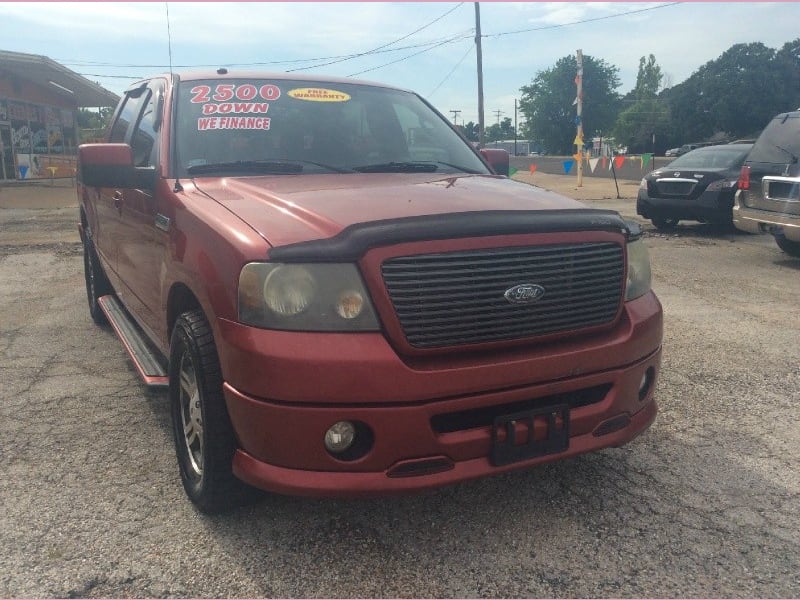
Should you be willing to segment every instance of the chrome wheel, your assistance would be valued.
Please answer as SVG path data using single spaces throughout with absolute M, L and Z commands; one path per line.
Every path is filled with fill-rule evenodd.
M 195 368 L 190 355 L 187 351 L 181 358 L 180 371 L 180 404 L 183 438 L 192 475 L 199 479 L 203 474 L 203 462 L 204 440 L 201 399 L 197 383 Z
M 223 393 L 223 380 L 212 330 L 202 310 L 191 310 L 181 314 L 174 325 L 171 338 L 169 364 L 169 389 L 173 435 L 181 480 L 187 495 L 199 510 L 209 514 L 223 511 L 234 506 L 246 496 L 247 487 L 232 474 L 232 464 L 237 445 Z

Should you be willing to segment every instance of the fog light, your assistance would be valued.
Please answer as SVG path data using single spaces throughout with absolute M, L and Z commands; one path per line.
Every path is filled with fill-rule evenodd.
M 327 430 L 324 439 L 325 446 L 331 452 L 336 453 L 340 453 L 345 451 L 352 446 L 355 439 L 355 426 L 350 421 L 341 421 L 336 423 Z

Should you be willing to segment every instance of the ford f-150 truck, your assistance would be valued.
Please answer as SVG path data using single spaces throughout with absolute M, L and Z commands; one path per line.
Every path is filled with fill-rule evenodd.
M 638 227 L 611 211 L 592 209 L 554 193 L 507 178 L 508 154 L 475 149 L 441 114 L 417 94 L 374 82 L 223 70 L 156 76 L 130 86 L 116 110 L 104 142 L 79 147 L 78 191 L 88 302 L 93 320 L 113 325 L 146 384 L 168 388 L 179 470 L 186 493 L 202 512 L 222 511 L 249 487 L 292 495 L 355 496 L 414 491 L 518 469 L 626 443 L 650 426 L 658 412 L 653 394 L 661 359 L 662 309 L 651 288 L 649 258 Z

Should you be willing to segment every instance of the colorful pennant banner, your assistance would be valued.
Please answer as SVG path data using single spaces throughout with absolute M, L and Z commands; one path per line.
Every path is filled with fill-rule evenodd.
M 570 174 L 569 173 L 575 162 L 574 160 L 568 160 L 563 162 L 563 166 L 565 173 L 566 174 Z

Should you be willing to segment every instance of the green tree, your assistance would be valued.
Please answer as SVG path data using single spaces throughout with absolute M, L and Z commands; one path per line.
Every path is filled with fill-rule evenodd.
M 668 107 L 664 99 L 657 97 L 663 77 L 661 69 L 656 62 L 655 56 L 651 54 L 646 58 L 641 56 L 635 88 L 622 100 L 629 106 L 620 112 L 614 127 L 614 136 L 620 145 L 627 146 L 630 152 L 653 152 L 662 153 L 673 140 Z
M 655 98 L 660 90 L 663 76 L 660 66 L 658 66 L 654 55 L 650 54 L 646 60 L 643 55 L 640 59 L 636 85 L 633 92 L 636 100 L 642 100 Z
M 531 84 L 522 87 L 519 108 L 526 121 L 524 129 L 525 136 L 540 143 L 551 153 L 571 154 L 574 150 L 576 109 L 575 111 L 577 62 L 575 56 L 567 56 L 558 60 L 553 67 L 537 73 Z M 585 139 L 590 139 L 595 132 L 612 130 L 620 105 L 620 98 L 616 90 L 620 85 L 618 68 L 592 56 L 583 55 L 583 127 Z
M 79 108 L 77 114 L 77 122 L 79 127 L 85 129 L 104 129 L 108 124 L 113 114 L 113 108 L 105 107 L 100 107 L 98 111 L 85 108 Z
M 797 109 L 800 105 L 800 38 L 786 43 L 776 54 L 776 64 L 779 71 L 783 76 L 785 91 L 787 110 Z
M 485 132 L 486 140 L 491 141 L 508 140 L 514 138 L 514 128 L 510 117 L 506 117 L 498 124 L 493 124 L 486 128 Z
M 661 153 L 674 142 L 668 106 L 658 98 L 651 98 L 637 101 L 631 106 L 621 112 L 614 126 L 614 137 L 619 145 L 628 147 L 629 152 L 635 153 L 652 152 Z
M 800 97 L 798 90 L 798 50 L 800 39 L 785 45 L 780 54 L 761 43 L 735 44 L 719 57 L 703 65 L 685 81 L 669 90 L 668 97 L 675 130 L 685 142 L 704 140 L 724 132 L 730 137 L 748 137 L 758 133 L 776 113 L 798 108 Z
M 458 126 L 462 131 L 468 140 L 475 142 L 479 142 L 479 125 L 471 121 L 463 125 Z

